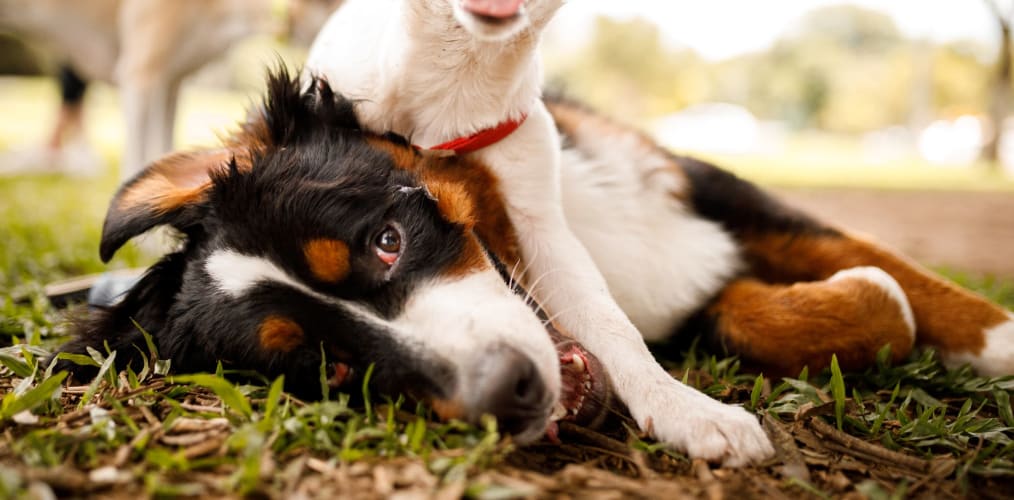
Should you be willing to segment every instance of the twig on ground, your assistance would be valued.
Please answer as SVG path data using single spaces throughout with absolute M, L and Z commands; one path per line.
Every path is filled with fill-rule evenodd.
M 811 427 L 819 434 L 841 445 L 833 447 L 834 443 L 825 443 L 829 448 L 886 465 L 893 466 L 900 466 L 904 468 L 922 473 L 927 473 L 931 471 L 932 462 L 889 450 L 881 446 L 870 443 L 840 431 L 818 418 L 812 418 L 809 422 Z

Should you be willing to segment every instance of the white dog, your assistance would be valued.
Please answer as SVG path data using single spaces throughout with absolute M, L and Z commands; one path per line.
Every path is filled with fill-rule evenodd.
M 642 429 L 692 456 L 739 466 L 771 456 L 773 448 L 755 417 L 743 409 L 718 402 L 674 379 L 654 360 L 641 335 L 610 294 L 607 284 L 588 253 L 567 225 L 561 199 L 561 147 L 556 127 L 541 98 L 542 72 L 537 50 L 542 30 L 561 5 L 563 0 L 349 0 L 327 23 L 311 50 L 307 72 L 325 77 L 335 89 L 355 101 L 359 121 L 376 133 L 391 131 L 408 137 L 419 149 L 473 156 L 494 170 L 516 230 L 530 288 L 560 326 L 571 333 L 605 365 L 614 388 Z

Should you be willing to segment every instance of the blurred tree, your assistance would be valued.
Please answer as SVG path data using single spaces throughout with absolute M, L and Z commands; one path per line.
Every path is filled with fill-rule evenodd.
M 770 51 L 734 59 L 718 68 L 719 95 L 722 99 L 743 104 L 762 117 L 785 120 L 795 127 L 815 127 L 844 132 L 864 131 L 906 121 L 911 106 L 910 93 L 913 74 L 910 49 L 891 18 L 879 12 L 851 5 L 839 5 L 817 9 L 804 16 L 792 31 L 778 40 Z M 747 81 L 745 92 L 740 83 L 725 83 Z
M 643 121 L 670 113 L 707 98 L 711 84 L 706 64 L 691 50 L 673 50 L 663 43 L 657 25 L 644 19 L 618 20 L 602 17 L 596 20 L 590 42 L 575 53 L 549 60 L 548 65 L 552 84 L 564 87 L 565 92 L 578 96 L 600 110 L 633 122 Z
M 761 118 L 782 121 L 795 128 L 819 128 L 835 132 L 860 133 L 895 125 L 910 125 L 917 131 L 941 112 L 952 115 L 984 112 L 988 101 L 990 69 L 981 57 L 984 48 L 967 41 L 938 46 L 927 41 L 906 39 L 890 17 L 880 12 L 851 5 L 839 5 L 815 9 L 804 17 L 768 50 L 739 56 L 716 63 L 703 60 L 690 50 L 666 46 L 656 23 L 641 19 L 626 20 L 598 19 L 587 44 L 577 48 L 570 44 L 564 53 L 548 54 L 547 63 L 551 82 L 605 112 L 639 124 L 708 99 L 740 104 Z
M 959 42 L 933 48 L 931 55 L 931 84 L 932 104 L 934 109 L 946 116 L 983 113 L 987 108 L 992 81 L 992 70 L 985 60 L 980 58 L 980 54 L 986 52 L 986 48 L 967 42 Z
M 1014 14 L 1014 6 L 1009 5 L 1003 6 L 996 0 L 984 0 L 997 23 L 1000 33 L 1000 48 L 991 91 L 989 107 L 989 114 L 994 127 L 994 132 L 983 149 L 983 157 L 995 170 L 999 171 L 999 153 L 1002 149 L 1003 131 L 1003 125 L 1009 111 L 1012 79 L 1011 40 L 1012 18 Z

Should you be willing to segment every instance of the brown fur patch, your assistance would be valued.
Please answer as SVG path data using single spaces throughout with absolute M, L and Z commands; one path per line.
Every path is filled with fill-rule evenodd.
M 488 268 L 489 264 L 485 252 L 477 238 L 470 234 L 465 237 L 464 247 L 457 261 L 455 261 L 447 271 L 448 276 L 461 277 L 476 271 Z
M 770 285 L 754 280 L 739 280 L 729 285 L 708 312 L 717 318 L 716 333 L 724 346 L 765 371 L 765 375 L 794 376 L 806 365 L 812 372 L 829 366 L 832 354 L 837 355 L 840 364 L 844 370 L 860 370 L 875 362 L 877 352 L 885 345 L 891 344 L 893 360 L 898 361 L 909 355 L 913 342 L 897 302 L 878 286 L 860 278 L 845 278 L 834 282 L 823 281 L 790 285 Z
M 120 197 L 117 205 L 120 210 L 129 210 L 144 208 L 160 213 L 167 213 L 187 205 L 202 202 L 211 185 L 210 175 L 213 171 L 224 168 L 231 157 L 228 151 L 222 150 L 210 151 L 172 154 L 158 161 L 145 171 L 144 175 L 128 186 Z
M 454 193 L 455 206 L 467 206 L 474 221 L 474 231 L 497 257 L 509 268 L 515 265 L 521 257 L 515 229 L 507 213 L 507 208 L 501 192 L 499 179 L 484 165 L 478 162 L 462 158 L 436 158 L 424 157 L 417 165 L 416 170 L 422 178 L 424 183 L 431 191 L 441 192 L 441 188 L 434 189 L 430 186 L 453 185 L 460 186 L 461 190 Z M 463 202 L 467 194 L 469 201 L 467 205 Z
M 339 283 L 347 277 L 350 269 L 348 246 L 342 241 L 331 239 L 313 239 L 304 244 L 303 249 L 305 258 L 311 272 L 317 280 L 328 283 Z
M 258 331 L 258 334 L 261 345 L 265 350 L 271 351 L 290 352 L 303 343 L 304 338 L 304 334 L 303 330 L 298 323 L 291 319 L 283 316 L 272 315 L 267 317 L 261 324 Z
M 462 184 L 456 182 L 434 181 L 427 184 L 427 188 L 431 194 L 437 201 L 438 208 L 445 219 L 453 223 L 465 227 L 468 231 L 475 227 L 475 211 L 472 198 Z
M 918 344 L 932 346 L 947 354 L 968 353 L 979 354 L 985 345 L 984 331 L 1010 320 L 1006 311 L 979 295 L 964 289 L 934 274 L 908 259 L 886 248 L 853 236 L 802 236 L 778 234 L 747 236 L 744 240 L 745 254 L 757 276 L 767 281 L 784 283 L 825 279 L 840 270 L 860 266 L 873 266 L 881 268 L 898 281 L 908 298 L 915 316 Z
M 409 171 L 415 171 L 417 162 L 421 158 L 411 147 L 397 144 L 381 137 L 371 136 L 366 139 L 368 144 L 377 149 L 387 152 L 397 168 Z

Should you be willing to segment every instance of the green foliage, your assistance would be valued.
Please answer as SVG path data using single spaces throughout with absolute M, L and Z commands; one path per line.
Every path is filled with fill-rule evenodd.
M 552 81 L 607 113 L 641 125 L 650 120 L 702 101 L 724 101 L 742 105 L 761 118 L 783 121 L 799 128 L 814 127 L 837 132 L 856 133 L 921 120 L 934 114 L 981 113 L 986 111 L 992 62 L 980 59 L 984 48 L 965 42 L 938 45 L 904 39 L 891 17 L 877 11 L 849 4 L 815 8 L 777 41 L 772 48 L 718 62 L 704 61 L 691 50 L 670 48 L 663 43 L 656 23 L 641 19 L 618 21 L 605 18 L 597 20 L 591 41 L 579 50 L 549 55 L 547 65 Z
M 713 82 L 705 63 L 692 51 L 668 49 L 663 43 L 657 25 L 642 19 L 622 21 L 600 18 L 596 21 L 592 41 L 574 53 L 547 54 L 551 87 L 561 87 L 569 94 L 577 95 L 596 108 L 635 123 L 676 111 L 692 103 L 706 100 Z
M 832 355 L 830 370 L 831 376 L 830 383 L 833 399 L 834 397 L 834 411 L 837 428 L 841 430 L 845 407 L 845 395 L 846 393 L 844 379 L 838 363 L 836 355 Z
M 66 373 L 61 373 L 56 376 L 46 379 L 33 388 L 27 390 L 22 393 L 18 391 L 12 391 L 5 395 L 0 403 L 0 422 L 7 420 L 24 411 L 31 411 L 49 400 L 55 399 L 59 397 L 62 382 L 66 377 Z
M 195 384 L 210 389 L 230 408 L 236 411 L 244 418 L 248 419 L 252 416 L 253 411 L 245 395 L 234 385 L 227 380 L 218 375 L 202 374 L 196 374 L 192 375 L 175 376 L 170 379 L 175 383 L 188 384 Z

